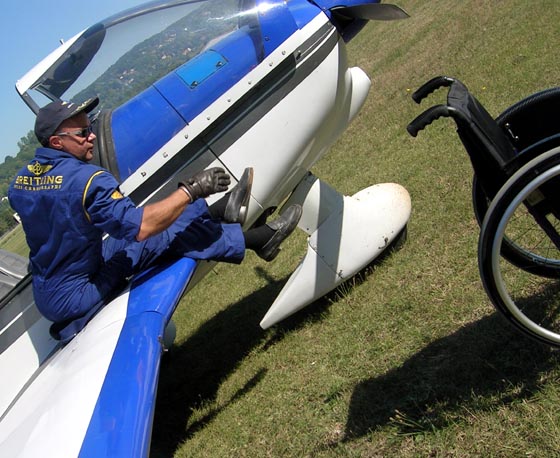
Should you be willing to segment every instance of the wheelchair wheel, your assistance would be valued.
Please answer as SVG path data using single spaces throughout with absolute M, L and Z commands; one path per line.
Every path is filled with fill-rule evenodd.
M 486 292 L 497 309 L 512 323 L 523 332 L 536 339 L 555 346 L 560 346 L 560 280 L 557 275 L 537 275 L 534 270 L 523 269 L 503 255 L 505 245 L 511 243 L 517 252 L 527 256 L 535 266 L 545 267 L 547 272 L 560 270 L 560 252 L 558 240 L 560 229 L 560 221 L 550 213 L 544 222 L 539 214 L 529 213 L 526 206 L 526 202 L 534 202 L 536 198 L 545 199 L 550 192 L 542 194 L 550 182 L 560 176 L 560 146 L 532 160 L 515 173 L 500 190 L 488 208 L 482 226 L 479 242 L 479 270 Z
M 540 246 L 540 242 L 535 244 L 528 243 L 527 239 L 519 242 L 519 234 L 510 238 L 506 232 L 503 238 L 501 246 L 501 255 L 514 265 L 533 274 L 553 278 L 560 278 L 560 263 L 554 256 L 551 258 L 543 253 L 546 249 Z M 473 178 L 472 193 L 473 208 L 478 224 L 482 227 L 483 222 L 491 202 L 482 188 L 475 173 Z M 532 218 L 525 209 L 525 215 L 523 215 L 524 208 L 520 207 L 515 217 L 520 220 L 516 226 L 519 233 L 520 221 Z

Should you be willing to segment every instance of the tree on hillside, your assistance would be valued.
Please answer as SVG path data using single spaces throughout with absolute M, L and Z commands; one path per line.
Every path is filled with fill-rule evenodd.
M 21 168 L 34 157 L 35 149 L 40 146 L 35 136 L 33 131 L 29 131 L 26 136 L 22 137 L 18 143 L 19 151 L 15 157 L 8 155 L 0 166 L 0 198 L 5 197 L 10 183 Z M 9 206 L 6 200 L 0 203 L 0 234 L 9 230 L 17 224 L 13 217 L 13 211 Z

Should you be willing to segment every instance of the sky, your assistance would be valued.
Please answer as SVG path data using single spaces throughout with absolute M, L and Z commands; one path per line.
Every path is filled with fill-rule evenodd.
M 65 41 L 97 22 L 128 8 L 146 3 L 147 0 L 95 0 L 91 1 L 69 0 L 3 0 L 1 6 L 2 12 L 0 18 L 0 91 L 0 136 L 2 140 L 0 148 L 0 164 L 7 155 L 15 157 L 19 151 L 17 144 L 34 126 L 34 115 L 16 92 L 14 83 L 46 56 L 58 47 L 61 39 Z

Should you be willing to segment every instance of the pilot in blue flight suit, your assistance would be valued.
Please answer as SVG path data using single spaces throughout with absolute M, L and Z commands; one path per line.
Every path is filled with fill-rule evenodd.
M 119 192 L 119 182 L 106 170 L 91 163 L 95 138 L 87 114 L 97 106 L 99 98 L 92 98 L 80 104 L 61 101 L 51 102 L 38 112 L 34 132 L 43 146 L 37 149 L 34 159 L 20 171 L 11 184 L 8 193 L 11 206 L 20 216 L 29 246 L 34 298 L 39 311 L 54 324 L 51 329 L 53 336 L 65 341 L 71 339 L 112 296 L 125 286 L 127 279 L 165 256 L 186 256 L 195 259 L 241 263 L 247 248 L 254 250 L 262 258 L 270 262 L 278 253 L 280 245 L 295 229 L 302 213 L 301 205 L 290 206 L 278 219 L 243 232 L 241 227 L 246 216 L 253 176 L 252 168 L 247 169 L 236 187 L 209 208 L 204 199 L 211 194 L 227 191 L 231 179 L 220 167 L 205 170 L 180 183 L 178 189 L 161 201 L 140 208 Z M 103 241 L 104 233 L 111 236 Z

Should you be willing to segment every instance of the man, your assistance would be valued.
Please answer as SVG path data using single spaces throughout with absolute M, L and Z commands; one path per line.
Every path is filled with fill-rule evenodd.
M 62 101 L 51 102 L 38 112 L 35 125 L 35 134 L 43 147 L 37 149 L 35 158 L 21 170 L 11 184 L 8 193 L 11 206 L 20 216 L 29 246 L 34 298 L 39 311 L 54 324 L 50 331 L 55 337 L 65 341 L 71 339 L 103 305 L 124 287 L 129 277 L 153 264 L 163 257 L 179 256 L 236 263 L 242 262 L 247 247 L 253 250 L 262 258 L 270 262 L 278 253 L 282 242 L 293 232 L 302 213 L 301 205 L 290 206 L 277 220 L 243 232 L 241 226 L 245 220 L 253 177 L 252 169 L 247 169 L 234 189 L 209 208 L 203 198 L 216 193 L 226 191 L 231 178 L 220 168 L 205 170 L 180 183 L 178 189 L 164 199 L 141 208 L 119 192 L 119 182 L 106 170 L 91 163 L 96 135 L 92 132 L 88 115 L 99 103 L 99 98 L 92 98 L 79 105 Z M 103 241 L 104 234 L 111 236 Z

